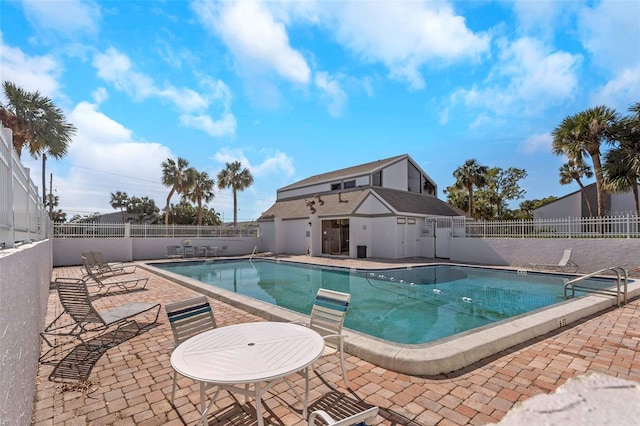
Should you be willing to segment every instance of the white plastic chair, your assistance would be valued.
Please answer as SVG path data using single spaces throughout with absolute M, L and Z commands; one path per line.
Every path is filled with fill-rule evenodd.
M 308 420 L 308 425 L 315 425 L 318 418 L 323 420 L 327 425 L 334 426 L 368 425 L 375 420 L 379 410 L 379 407 L 375 406 L 364 411 L 340 420 L 335 420 L 326 412 L 322 410 L 317 410 L 311 413 Z M 319 424 L 324 424 L 320 422 Z
M 348 380 L 344 364 L 344 359 L 343 342 L 345 337 L 342 333 L 343 326 L 347 311 L 350 302 L 351 294 L 320 288 L 317 293 L 310 317 L 309 327 L 320 334 L 325 339 L 325 348 L 322 356 L 337 354 L 339 355 L 341 367 L 346 388 L 350 387 L 349 386 Z

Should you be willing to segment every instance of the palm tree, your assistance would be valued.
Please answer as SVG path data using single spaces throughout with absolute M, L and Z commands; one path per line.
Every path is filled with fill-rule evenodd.
M 559 170 L 560 179 L 559 183 L 563 185 L 569 184 L 575 181 L 579 186 L 582 194 L 587 203 L 590 217 L 593 217 L 593 210 L 591 200 L 588 196 L 586 189 L 581 180 L 583 177 L 590 178 L 594 177 L 590 166 L 585 164 L 581 160 L 577 161 L 571 158 L 568 162 L 562 165 Z
M 243 190 L 252 185 L 253 181 L 253 177 L 247 168 L 242 169 L 241 163 L 238 161 L 231 163 L 226 163 L 226 168 L 219 172 L 217 176 L 218 184 L 218 189 L 232 188 L 234 208 L 234 226 L 237 226 L 237 192 Z
M 468 194 L 468 200 L 469 214 L 472 218 L 474 214 L 474 202 L 473 187 L 481 187 L 485 185 L 486 181 L 486 175 L 488 168 L 479 164 L 475 159 L 469 159 L 461 166 L 456 169 L 453 173 L 453 175 L 456 180 L 455 186 L 461 189 L 466 189 Z
M 125 212 L 127 207 L 129 203 L 129 197 L 126 192 L 117 191 L 115 194 L 111 192 L 111 198 L 110 203 L 113 209 L 120 209 L 122 216 L 122 222 L 125 223 Z
M 603 182 L 603 173 L 600 148 L 603 142 L 607 141 L 607 137 L 610 130 L 616 123 L 618 119 L 617 113 L 612 109 L 605 106 L 597 106 L 565 118 L 560 125 L 553 130 L 553 154 L 558 155 L 565 155 L 576 162 L 581 161 L 587 156 L 591 157 L 595 174 L 598 209 L 598 216 L 602 217 L 606 211 Z
M 33 158 L 42 157 L 42 181 L 43 203 L 46 203 L 46 159 L 48 155 L 57 159 L 62 158 L 67 154 L 68 147 L 77 130 L 73 125 L 67 122 L 62 110 L 55 105 L 51 99 L 42 95 L 38 92 L 28 92 L 8 81 L 3 82 L 4 95 L 7 100 L 7 105 L 0 105 L 0 118 L 13 132 L 13 144 L 19 156 L 26 145 Z
M 198 207 L 197 218 L 198 225 L 202 226 L 203 211 L 202 206 L 202 202 L 209 203 L 214 197 L 213 189 L 214 187 L 214 182 L 205 171 L 201 172 L 196 171 L 194 174 L 194 182 L 190 190 L 183 194 L 183 198 L 196 203 Z
M 181 194 L 188 190 L 193 184 L 193 177 L 195 172 L 194 168 L 188 167 L 188 161 L 179 157 L 176 162 L 170 158 L 163 162 L 162 163 L 162 184 L 171 188 L 167 198 L 165 210 L 165 225 L 168 225 L 169 221 L 170 202 L 172 197 L 175 193 Z
M 48 209 L 49 215 L 51 218 L 53 210 L 53 209 L 59 205 L 59 196 L 48 193 L 46 197 L 46 201 L 45 205 Z
M 640 103 L 637 103 L 628 109 L 633 114 L 620 120 L 618 124 L 613 130 L 613 137 L 619 141 L 619 146 L 612 149 L 606 154 L 603 167 L 604 183 L 606 190 L 613 192 L 625 192 L 632 190 L 634 197 L 634 204 L 636 215 L 640 215 L 640 203 L 638 199 L 638 183 L 640 179 Z

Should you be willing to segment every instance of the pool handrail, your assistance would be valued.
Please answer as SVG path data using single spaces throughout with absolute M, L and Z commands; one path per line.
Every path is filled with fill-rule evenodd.
M 627 298 L 628 276 L 627 270 L 621 267 L 615 266 L 613 267 L 605 268 L 583 276 L 574 279 L 566 282 L 564 285 L 564 296 L 565 300 L 568 299 L 567 289 L 571 286 L 571 298 L 575 298 L 575 289 L 577 288 L 585 292 L 613 295 L 612 290 L 604 289 L 596 289 L 584 286 L 576 286 L 575 284 L 581 281 L 610 271 L 615 273 L 617 278 L 616 279 L 617 289 L 615 295 L 617 299 L 617 304 L 619 308 L 621 305 L 620 298 L 621 274 L 624 279 L 623 304 L 627 304 Z

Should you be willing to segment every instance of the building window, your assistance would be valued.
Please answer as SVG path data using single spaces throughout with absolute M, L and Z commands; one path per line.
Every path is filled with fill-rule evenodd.
M 352 181 L 348 181 L 344 182 L 344 187 L 345 189 L 350 188 L 355 188 L 355 180 L 350 180 Z
M 408 165 L 408 192 L 419 193 L 422 191 L 421 184 L 421 173 L 413 164 L 409 162 Z
M 338 190 L 342 189 L 342 184 L 340 183 L 334 183 L 332 184 L 331 185 L 331 191 Z
M 435 195 L 436 190 L 434 185 L 423 176 L 423 193 L 430 195 Z
M 380 170 L 372 175 L 372 185 L 375 186 L 382 187 L 382 170 Z

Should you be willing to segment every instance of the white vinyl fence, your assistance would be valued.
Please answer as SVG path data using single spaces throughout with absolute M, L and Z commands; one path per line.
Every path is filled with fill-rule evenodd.
M 0 126 L 0 249 L 7 248 L 12 248 L 23 243 L 42 240 L 48 238 L 51 233 L 50 222 L 42 201 L 39 197 L 38 189 L 31 180 L 30 169 L 23 167 L 18 156 L 13 147 L 11 130 Z
M 232 237 L 257 237 L 259 228 L 257 225 L 244 225 L 235 227 L 227 226 L 168 225 L 118 223 L 85 222 L 87 223 L 53 223 L 53 238 L 209 238 Z
M 481 238 L 640 238 L 640 217 L 633 215 L 622 216 L 579 218 L 569 218 L 499 221 L 474 221 L 459 217 L 453 218 L 452 231 L 452 237 Z

